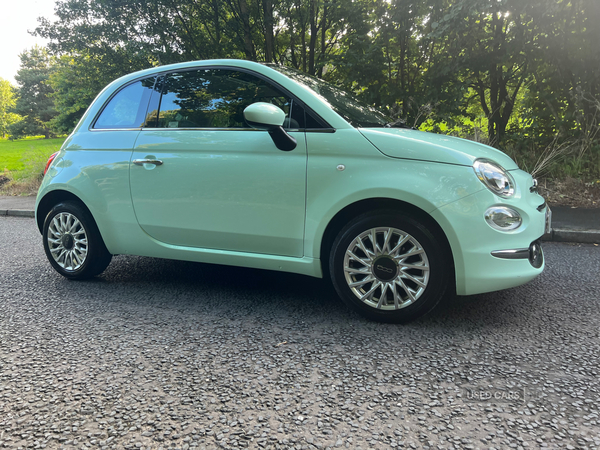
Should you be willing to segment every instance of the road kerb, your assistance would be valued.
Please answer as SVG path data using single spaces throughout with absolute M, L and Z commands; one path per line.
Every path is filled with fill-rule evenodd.
M 0 210 L 0 216 L 4 216 L 23 217 L 31 217 L 31 218 L 35 217 L 35 215 L 34 211 L 26 210 L 21 210 L 12 209 L 8 210 Z

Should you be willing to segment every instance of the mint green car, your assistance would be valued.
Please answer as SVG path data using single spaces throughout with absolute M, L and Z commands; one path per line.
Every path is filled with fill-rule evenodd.
M 448 294 L 470 295 L 518 286 L 541 274 L 545 264 L 539 240 L 550 225 L 550 212 L 533 179 L 502 152 L 474 142 L 406 129 L 328 84 L 291 69 L 239 60 L 213 60 L 163 66 L 127 75 L 111 83 L 96 98 L 58 153 L 50 158 L 36 202 L 36 218 L 49 262 L 63 277 L 82 280 L 102 273 L 116 253 L 267 269 L 329 278 L 342 300 L 369 319 L 388 322 L 405 322 L 426 313 Z

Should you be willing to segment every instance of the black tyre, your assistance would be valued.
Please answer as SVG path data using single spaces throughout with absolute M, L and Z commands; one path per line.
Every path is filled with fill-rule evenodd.
M 104 271 L 112 259 L 112 255 L 108 252 L 94 220 L 90 213 L 79 203 L 71 201 L 66 201 L 55 205 L 45 218 L 43 229 L 43 241 L 45 252 L 50 263 L 56 271 L 65 277 L 72 279 L 87 279 L 99 274 Z
M 383 322 L 402 323 L 416 319 L 431 310 L 446 293 L 452 272 L 451 259 L 440 238 L 427 224 L 401 212 L 390 210 L 381 210 L 367 213 L 356 218 L 345 226 L 338 234 L 331 248 L 329 260 L 329 272 L 334 287 L 343 301 L 362 315 L 372 320 Z

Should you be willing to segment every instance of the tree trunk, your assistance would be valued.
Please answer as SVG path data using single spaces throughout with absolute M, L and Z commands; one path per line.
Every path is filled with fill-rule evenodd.
M 273 7 L 272 0 L 263 0 L 264 25 L 265 45 L 265 62 L 272 62 L 273 60 L 274 51 L 273 16 Z
M 256 53 L 251 33 L 250 21 L 248 7 L 246 0 L 239 0 L 240 12 L 240 17 L 242 22 L 242 26 L 244 39 L 244 51 L 247 59 L 254 61 L 256 61 Z
M 315 73 L 315 55 L 317 39 L 318 32 L 316 12 L 315 4 L 316 0 L 310 0 L 310 8 L 309 12 L 310 28 L 309 54 L 308 71 L 309 74 L 314 75 Z
M 319 58 L 321 62 L 318 69 L 317 74 L 318 77 L 321 78 L 323 77 L 323 68 L 324 66 L 323 61 L 325 61 L 326 45 L 326 35 L 327 21 L 326 23 L 327 15 L 327 5 L 328 4 L 324 3 L 323 8 L 323 12 L 321 22 L 321 49 Z

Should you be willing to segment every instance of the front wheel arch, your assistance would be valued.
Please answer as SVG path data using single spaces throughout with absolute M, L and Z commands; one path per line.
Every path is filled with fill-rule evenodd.
M 393 210 L 403 214 L 409 215 L 422 222 L 436 232 L 441 239 L 442 243 L 452 265 L 452 272 L 451 280 L 455 281 L 454 264 L 454 260 L 453 255 L 449 241 L 441 226 L 427 213 L 423 210 L 409 203 L 394 199 L 384 198 L 372 198 L 353 203 L 340 210 L 330 221 L 326 228 L 321 241 L 320 252 L 320 259 L 324 278 L 327 278 L 329 274 L 329 259 L 331 247 L 336 237 L 345 225 L 355 218 L 365 213 L 380 210 Z

